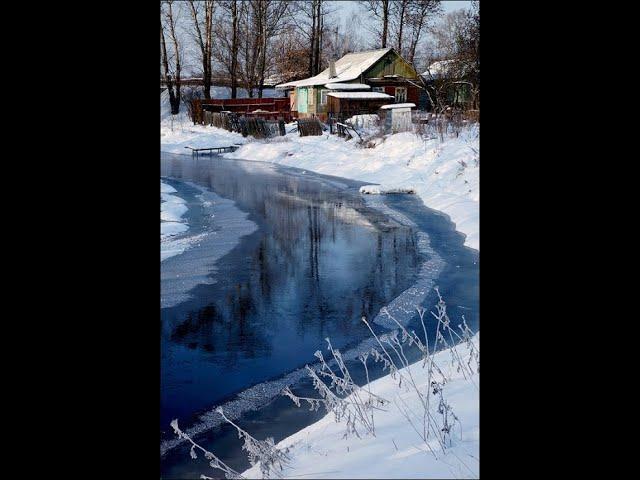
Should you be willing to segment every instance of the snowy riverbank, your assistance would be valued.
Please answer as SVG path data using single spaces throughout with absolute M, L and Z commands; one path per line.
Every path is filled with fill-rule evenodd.
M 194 126 L 187 121 L 178 126 L 165 118 L 161 123 L 161 149 L 168 152 L 185 153 L 185 146 L 224 146 L 243 142 L 242 148 L 224 157 L 276 163 L 325 174 L 338 176 L 375 184 L 362 189 L 361 194 L 411 190 L 420 196 L 426 206 L 448 214 L 458 230 L 466 235 L 465 245 L 479 250 L 479 126 L 466 127 L 455 137 L 424 139 L 412 133 L 390 135 L 378 140 L 375 148 L 359 148 L 354 140 L 346 142 L 337 136 L 299 137 L 296 133 L 268 141 L 255 140 L 212 127 Z M 344 424 L 336 424 L 331 414 L 280 442 L 279 447 L 289 447 L 292 461 L 283 474 L 285 478 L 479 478 L 479 374 L 470 381 L 447 365 L 449 351 L 435 355 L 438 364 L 451 370 L 445 387 L 446 398 L 459 420 L 451 448 L 434 456 L 412 429 L 397 407 L 398 402 L 418 412 L 418 396 L 411 392 L 403 392 L 389 375 L 371 383 L 374 394 L 397 400 L 376 416 L 376 436 L 343 439 Z M 419 385 L 426 389 L 426 373 L 418 363 L 409 367 Z M 242 474 L 248 478 L 262 478 L 257 465 Z M 474 340 L 479 345 L 479 333 Z
M 187 201 L 178 195 L 176 189 L 161 179 L 160 241 L 161 261 L 184 252 L 189 245 L 191 240 L 185 236 L 189 228 L 189 223 L 183 218 L 188 211 Z
M 412 429 L 400 409 L 409 412 L 421 412 L 421 406 L 418 395 L 410 388 L 399 388 L 397 380 L 388 375 L 369 384 L 373 393 L 392 402 L 382 411 L 375 411 L 375 436 L 343 438 L 345 420 L 337 424 L 332 413 L 327 414 L 324 418 L 278 443 L 280 449 L 289 448 L 290 463 L 283 473 L 285 478 L 479 478 L 479 373 L 467 378 L 451 364 L 451 354 L 448 349 L 435 355 L 434 360 L 449 379 L 442 388 L 444 397 L 459 421 L 452 430 L 451 438 L 452 444 L 444 454 L 438 450 L 438 443 L 434 438 L 430 442 L 433 453 Z M 399 371 L 407 378 L 409 368 L 417 386 L 424 392 L 427 388 L 428 370 L 419 362 Z M 257 465 L 241 474 L 247 478 L 262 478 Z M 462 343 L 456 348 L 463 362 L 469 362 L 469 352 Z M 434 417 L 439 416 L 438 403 L 434 401 L 430 409 Z M 479 352 L 479 332 L 472 340 Z
M 212 127 L 195 126 L 188 121 L 174 122 L 172 127 L 169 119 L 165 118 L 161 123 L 161 150 L 175 153 L 186 153 L 185 146 L 222 146 L 243 143 L 242 147 L 224 157 L 271 162 L 379 185 L 382 190 L 413 190 L 420 196 L 427 207 L 446 213 L 456 225 L 456 229 L 467 236 L 464 244 L 479 251 L 479 126 L 475 125 L 462 129 L 458 137 L 424 139 L 412 133 L 388 135 L 377 141 L 375 148 L 359 148 L 353 140 L 346 142 L 337 136 L 325 134 L 317 137 L 303 137 L 293 134 L 267 141 L 244 138 L 239 134 Z
M 160 216 L 161 222 L 161 241 L 169 237 L 183 233 L 188 230 L 188 226 L 181 217 L 187 212 L 186 201 L 175 194 L 177 190 L 161 180 L 161 212 Z

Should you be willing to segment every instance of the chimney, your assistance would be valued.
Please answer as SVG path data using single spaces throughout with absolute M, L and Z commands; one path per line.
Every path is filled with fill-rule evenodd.
M 337 77 L 335 65 L 335 61 L 333 60 L 331 60 L 329 66 L 329 78 L 333 78 Z

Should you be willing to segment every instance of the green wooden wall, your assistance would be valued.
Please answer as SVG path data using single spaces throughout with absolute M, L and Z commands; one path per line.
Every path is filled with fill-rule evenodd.
M 418 78 L 418 75 L 415 69 L 398 55 L 394 52 L 389 52 L 366 72 L 365 73 L 365 78 L 378 78 L 387 75 L 399 75 L 408 78 Z

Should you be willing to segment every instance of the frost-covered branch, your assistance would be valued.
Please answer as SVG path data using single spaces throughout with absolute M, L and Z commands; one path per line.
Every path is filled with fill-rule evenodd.
M 270 478 L 271 473 L 280 478 L 280 473 L 283 469 L 290 462 L 290 458 L 288 454 L 288 449 L 278 449 L 275 445 L 274 439 L 270 437 L 262 441 L 256 439 L 236 424 L 225 415 L 221 407 L 217 407 L 216 411 L 227 422 L 236 428 L 239 438 L 244 440 L 243 448 L 248 454 L 249 460 L 252 466 L 259 464 L 263 478 Z
M 202 451 L 206 459 L 209 459 L 209 464 L 212 468 L 220 470 L 224 473 L 226 478 L 231 479 L 244 479 L 241 475 L 223 462 L 216 456 L 212 453 L 193 441 L 190 437 L 179 428 L 177 419 L 174 419 L 171 423 L 175 433 L 178 437 L 186 440 L 190 442 L 192 446 L 190 452 L 191 459 L 197 459 L 196 449 Z M 203 475 L 200 478 L 210 478 Z

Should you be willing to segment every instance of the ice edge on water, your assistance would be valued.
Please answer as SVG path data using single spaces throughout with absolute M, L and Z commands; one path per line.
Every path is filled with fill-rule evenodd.
M 417 248 L 418 252 L 428 259 L 420 265 L 417 275 L 416 282 L 393 300 L 377 314 L 373 321 L 379 325 L 393 330 L 398 325 L 388 317 L 393 316 L 401 325 L 406 326 L 416 313 L 416 308 L 423 303 L 435 285 L 436 280 L 444 268 L 445 263 L 441 256 L 431 247 L 429 235 L 417 229 Z M 388 207 L 379 196 L 366 196 L 365 201 L 367 205 L 385 214 L 391 218 L 404 225 L 417 228 L 416 224 L 403 214 Z
M 398 327 L 384 312 L 385 310 L 404 326 L 417 314 L 416 307 L 422 304 L 434 286 L 436 280 L 445 266 L 445 262 L 431 247 L 429 237 L 426 233 L 418 230 L 416 234 L 418 238 L 417 245 L 418 252 L 428 258 L 419 268 L 416 283 L 404 291 L 378 313 L 374 319 L 375 324 L 391 329 Z M 236 398 L 221 405 L 227 417 L 234 420 L 240 417 L 243 413 L 256 410 L 277 397 L 284 388 L 306 377 L 307 373 L 305 368 L 299 368 L 280 378 L 260 383 L 237 394 Z M 188 435 L 192 437 L 218 427 L 223 423 L 223 419 L 215 410 L 216 406 L 200 416 L 200 422 L 185 430 Z M 368 206 L 381 212 L 402 225 L 417 228 L 417 225 L 404 215 L 390 208 L 378 197 L 367 196 L 364 201 Z M 375 339 L 367 338 L 354 347 L 342 353 L 343 360 L 356 360 L 359 355 L 371 349 L 376 343 Z M 160 450 L 162 456 L 186 440 L 176 438 L 161 442 Z
M 239 243 L 241 238 L 256 231 L 258 227 L 256 223 L 248 219 L 249 214 L 240 210 L 233 201 L 219 196 L 215 193 L 194 183 L 180 180 L 183 183 L 202 192 L 197 197 L 200 201 L 205 213 L 224 223 L 225 227 L 219 231 L 208 231 L 174 240 L 174 243 L 183 242 L 177 246 L 184 247 L 180 254 L 184 254 L 179 261 L 184 265 L 193 255 L 187 251 L 194 245 L 209 247 L 206 250 L 208 256 L 204 262 L 200 257 L 195 261 L 189 261 L 188 275 L 174 275 L 171 271 L 173 265 L 161 261 L 161 277 L 163 285 L 161 289 L 161 308 L 172 307 L 189 299 L 188 291 L 200 284 L 209 284 L 214 282 L 209 273 L 214 269 L 215 263 L 229 252 Z

